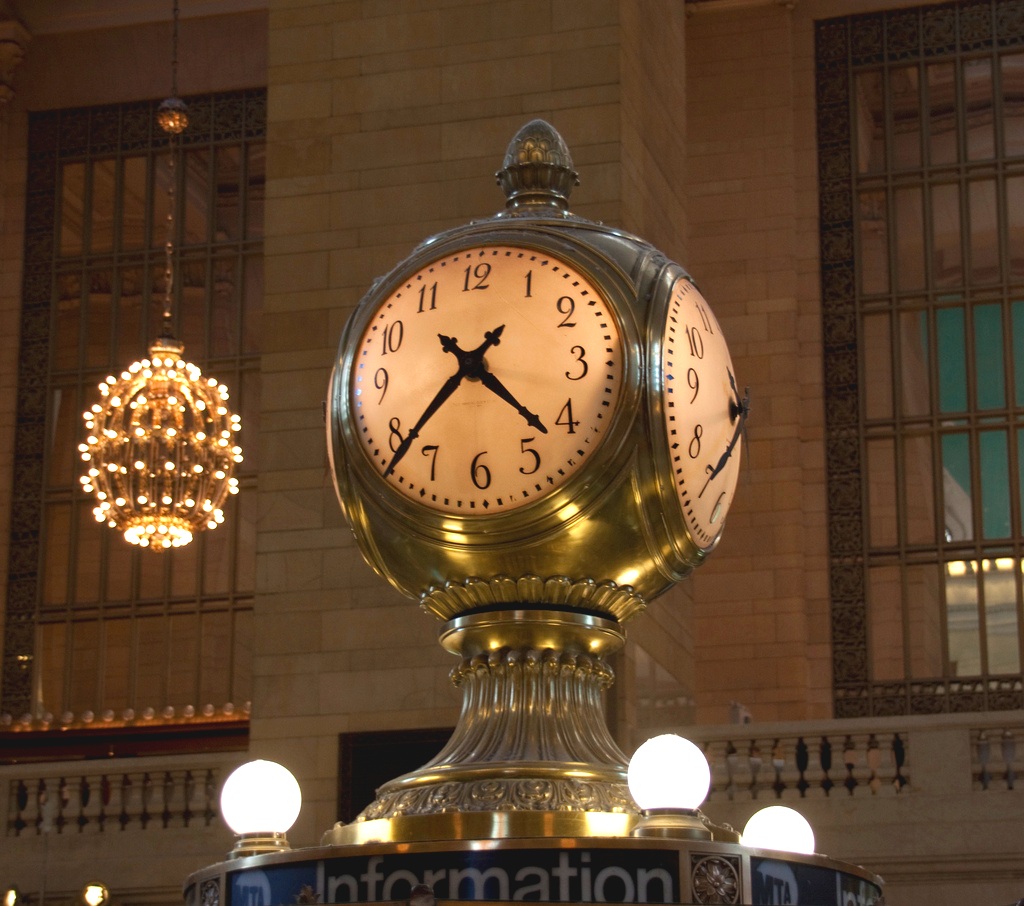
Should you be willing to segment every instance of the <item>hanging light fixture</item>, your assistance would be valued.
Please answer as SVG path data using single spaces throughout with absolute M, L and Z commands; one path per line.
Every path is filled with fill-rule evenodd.
M 122 532 L 128 542 L 159 552 L 188 544 L 196 532 L 217 527 L 224 519 L 222 508 L 229 494 L 237 493 L 238 481 L 232 474 L 243 453 L 235 441 L 241 419 L 228 410 L 228 388 L 213 377 L 203 379 L 201 368 L 183 359 L 184 345 L 173 336 L 174 230 L 175 163 L 179 153 L 179 137 L 188 124 L 187 106 L 177 96 L 178 0 L 173 5 L 172 94 L 158 109 L 157 122 L 169 136 L 170 184 L 162 332 L 149 348 L 149 356 L 131 364 L 119 377 L 110 375 L 98 385 L 102 399 L 83 414 L 88 437 L 78 448 L 88 471 L 80 479 L 84 491 L 96 495 L 95 519 Z

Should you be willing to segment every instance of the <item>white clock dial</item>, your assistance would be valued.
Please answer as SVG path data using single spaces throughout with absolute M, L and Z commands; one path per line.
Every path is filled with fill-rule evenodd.
M 691 540 L 702 550 L 711 549 L 720 534 L 735 491 L 739 471 L 743 424 L 747 409 L 747 398 L 738 388 L 731 359 L 719 325 L 704 297 L 689 279 L 679 277 L 671 290 L 661 348 L 662 379 L 662 408 L 675 497 Z
M 543 499 L 573 476 L 592 457 L 607 432 L 622 390 L 623 352 L 619 326 L 605 298 L 582 269 L 550 254 L 526 248 L 486 245 L 450 253 L 420 268 L 375 307 L 359 338 L 351 366 L 349 401 L 358 442 L 378 473 L 405 497 L 441 512 L 473 515 L 509 511 Z

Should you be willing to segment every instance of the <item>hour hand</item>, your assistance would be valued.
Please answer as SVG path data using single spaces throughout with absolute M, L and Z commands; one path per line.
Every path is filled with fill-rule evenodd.
M 514 407 L 530 426 L 543 433 L 549 433 L 537 415 L 523 406 L 495 375 L 488 371 L 484 370 L 479 374 L 479 378 L 484 385 L 498 396 Z

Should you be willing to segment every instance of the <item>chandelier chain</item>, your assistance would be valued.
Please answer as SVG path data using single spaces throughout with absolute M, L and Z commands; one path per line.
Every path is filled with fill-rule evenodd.
M 176 167 L 178 152 L 177 134 L 171 133 L 169 137 L 169 157 L 168 168 L 169 180 L 167 192 L 168 199 L 167 228 L 165 247 L 165 283 L 163 313 L 163 335 L 171 335 L 173 326 L 173 301 L 175 269 L 174 264 L 174 239 L 176 194 L 175 190 L 177 176 Z
M 173 0 L 172 17 L 172 44 L 171 67 L 171 97 L 177 98 L 178 41 L 179 39 L 179 4 L 178 0 Z

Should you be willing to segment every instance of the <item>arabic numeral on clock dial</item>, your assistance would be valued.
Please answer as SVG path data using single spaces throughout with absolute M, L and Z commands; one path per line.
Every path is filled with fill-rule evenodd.
M 392 417 L 389 422 L 389 446 L 392 452 L 396 452 L 404 439 L 400 430 L 401 424 L 400 419 L 396 417 Z
M 535 441 L 535 437 L 521 438 L 521 453 L 529 455 L 532 460 L 532 467 L 526 468 L 520 466 L 518 470 L 522 475 L 529 475 L 533 474 L 539 469 L 541 462 L 541 457 L 535 449 L 526 445 Z
M 481 458 L 487 454 L 487 451 L 482 451 L 473 458 L 470 469 L 470 473 L 473 484 L 480 490 L 485 490 L 490 486 L 492 477 L 491 472 L 487 465 L 481 462 Z
M 687 384 L 693 392 L 690 402 L 691 404 L 696 400 L 699 390 L 700 383 L 698 373 L 694 368 L 690 367 L 687 372 Z
M 436 469 L 437 453 L 439 449 L 439 445 L 433 444 L 428 445 L 424 445 L 421 452 L 424 457 L 430 457 L 430 481 L 436 481 Z
M 424 284 L 419 290 L 419 301 L 417 313 L 436 310 L 437 292 L 437 282 L 435 281 L 429 287 Z
M 714 331 L 706 309 L 703 305 L 697 303 L 695 306 L 700 317 L 705 331 L 710 334 L 714 334 Z
M 467 266 L 465 270 L 465 276 L 463 288 L 463 292 L 467 292 L 477 290 L 484 290 L 489 288 L 488 280 L 491 270 L 491 264 L 482 261 L 475 266 Z
M 575 427 L 579 425 L 581 421 L 573 419 L 572 400 L 570 397 L 562 408 L 557 419 L 555 420 L 555 424 L 566 427 L 566 433 L 571 434 L 575 434 Z
M 557 326 L 560 328 L 575 328 L 576 322 L 571 320 L 575 310 L 575 302 L 573 298 L 569 296 L 561 296 L 556 303 L 556 308 L 559 314 L 563 315 L 563 319 Z
M 717 523 L 722 511 L 724 503 L 724 499 L 726 495 L 726 491 L 722 491 L 716 501 L 709 520 L 711 524 Z
M 703 431 L 702 424 L 695 424 L 694 433 L 689 443 L 688 452 L 691 459 L 696 459 L 700 455 L 701 441 Z
M 589 368 L 587 361 L 585 359 L 585 349 L 581 346 L 577 345 L 572 347 L 570 351 L 575 357 L 575 361 L 580 365 L 582 369 L 579 374 L 572 374 L 568 371 L 565 372 L 565 377 L 570 380 L 575 381 L 581 380 L 587 375 Z
M 376 389 L 380 391 L 380 397 L 378 401 L 378 405 L 382 403 L 387 390 L 389 377 L 386 369 L 381 367 L 376 370 L 374 377 L 374 385 Z
M 382 341 L 382 348 L 381 355 L 397 352 L 401 346 L 404 336 L 404 326 L 402 320 L 397 320 L 385 327 L 381 337 Z
M 703 339 L 699 330 L 694 327 L 687 326 L 685 330 L 689 343 L 691 357 L 692 356 L 698 359 L 703 359 L 704 351 Z

